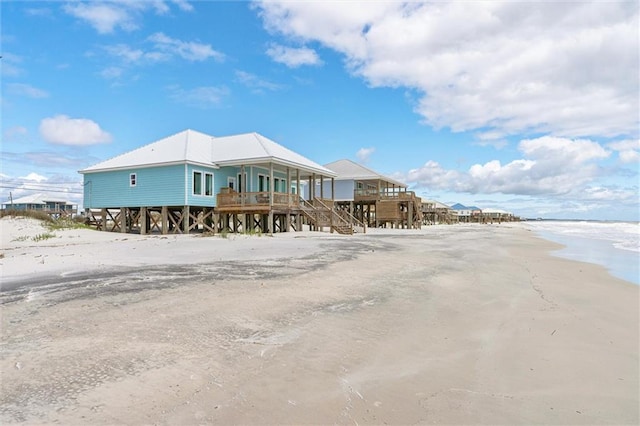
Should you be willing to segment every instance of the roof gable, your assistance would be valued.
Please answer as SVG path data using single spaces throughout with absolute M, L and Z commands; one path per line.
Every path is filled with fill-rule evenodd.
M 214 145 L 213 152 L 215 163 L 221 166 L 226 165 L 235 165 L 260 162 L 274 162 L 295 167 L 301 167 L 326 176 L 335 176 L 334 172 L 279 144 L 264 136 L 254 132 L 217 138 L 213 142 Z
M 324 166 L 333 171 L 338 175 L 337 180 L 383 180 L 401 187 L 405 188 L 408 186 L 405 184 L 378 173 L 366 167 L 347 159 L 342 159 L 326 164 Z
M 7 205 L 14 204 L 18 205 L 21 204 L 34 204 L 43 205 L 49 202 L 62 203 L 69 204 L 69 202 L 60 198 L 52 197 L 48 195 L 41 193 L 34 194 L 28 195 L 12 200 L 12 201 L 8 200 L 3 204 Z
M 207 165 L 211 167 L 245 165 L 271 162 L 282 165 L 301 169 L 307 172 L 322 174 L 326 176 L 335 176 L 334 172 L 312 161 L 257 133 L 250 133 L 221 137 L 215 137 L 192 130 L 186 130 L 176 134 L 120 155 L 82 170 L 81 173 L 176 163 L 193 163 Z
M 189 162 L 207 164 L 213 165 L 211 159 L 211 141 L 214 137 L 200 132 L 189 129 L 178 133 L 117 156 L 82 170 L 81 172 L 88 172 L 101 170 L 116 169 L 145 166 L 158 165 L 180 162 Z

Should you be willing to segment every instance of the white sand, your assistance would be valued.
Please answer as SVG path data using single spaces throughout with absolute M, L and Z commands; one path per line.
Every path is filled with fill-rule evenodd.
M 1 423 L 121 424 L 410 424 L 414 423 L 459 424 L 638 424 L 639 420 L 639 287 L 611 277 L 603 268 L 548 256 L 554 245 L 537 238 L 518 225 L 436 226 L 417 230 L 375 230 L 353 237 L 306 232 L 257 237 L 140 236 L 83 231 L 56 231 L 58 238 L 35 242 L 15 238 L 44 232 L 28 220 L 2 219 L 2 338 L 0 414 Z

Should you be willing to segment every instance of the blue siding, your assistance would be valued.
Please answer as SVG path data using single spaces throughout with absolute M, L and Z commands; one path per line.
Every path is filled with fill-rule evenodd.
M 155 206 L 183 206 L 185 201 L 184 189 L 185 185 L 185 165 L 173 165 L 168 166 L 99 172 L 84 174 L 84 208 L 105 208 Z M 130 186 L 130 173 L 136 173 L 136 186 Z
M 337 201 L 350 201 L 354 200 L 354 189 L 355 185 L 354 180 L 334 180 L 334 186 L 335 190 L 334 199 Z M 332 198 L 332 191 L 331 178 L 324 178 L 323 184 L 324 198 L 328 199 Z M 310 196 L 310 190 L 309 185 L 305 185 L 304 190 L 304 198 L 309 200 Z M 316 197 L 320 197 L 321 194 L 320 189 L 320 184 L 319 180 L 316 180 L 316 184 L 315 193 Z
M 220 169 L 216 169 L 192 165 L 174 165 L 145 168 L 133 168 L 125 170 L 98 172 L 84 174 L 84 208 L 109 208 L 155 206 L 181 206 L 185 205 L 211 207 L 216 207 L 216 196 L 222 187 L 228 187 L 228 177 L 236 178 L 240 171 L 240 167 L 224 167 Z M 247 175 L 249 192 L 258 192 L 258 174 L 269 176 L 269 169 L 253 167 L 244 168 Z M 202 195 L 194 194 L 194 171 L 201 172 L 203 178 L 201 187 Z M 213 194 L 209 196 L 205 195 L 205 182 L 204 177 L 206 173 L 211 173 L 213 177 Z M 274 172 L 274 177 L 286 182 L 286 173 Z M 136 186 L 130 186 L 130 177 L 132 173 L 136 173 Z M 285 188 L 283 183 L 280 189 Z M 236 191 L 238 184 L 236 180 Z
M 270 171 L 268 168 L 264 168 L 252 166 L 245 169 L 248 174 L 248 179 L 249 185 L 247 191 L 250 192 L 259 192 L 259 175 L 263 175 L 266 177 L 270 177 Z M 286 182 L 286 173 L 274 171 L 274 182 L 276 178 Z M 275 192 L 287 192 L 280 190 L 283 188 L 277 188 Z M 291 177 L 294 181 L 294 175 L 292 172 Z M 268 191 L 267 187 L 264 191 Z
M 216 195 L 219 191 L 219 187 L 216 187 L 222 178 L 216 169 L 191 165 L 187 165 L 187 184 L 186 188 L 187 192 L 187 205 L 196 206 L 216 207 Z M 201 190 L 201 195 L 194 194 L 193 190 L 194 184 L 193 180 L 194 178 L 194 171 L 200 172 L 202 175 Z M 212 174 L 213 178 L 213 182 L 212 195 L 205 195 L 205 182 L 204 178 L 206 174 Z M 226 177 L 225 180 L 225 186 L 226 184 Z

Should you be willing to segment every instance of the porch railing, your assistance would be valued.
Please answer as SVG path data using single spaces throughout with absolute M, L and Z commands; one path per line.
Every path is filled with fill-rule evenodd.
M 373 200 L 392 200 L 390 199 L 403 200 L 415 198 L 415 194 L 413 191 L 409 191 L 399 188 L 385 188 L 381 189 L 371 188 L 365 189 L 354 189 L 354 201 Z
M 299 205 L 299 198 L 296 194 L 280 193 L 273 193 L 273 203 L 270 202 L 270 192 L 233 192 L 231 193 L 221 193 L 217 195 L 217 206 L 222 208 L 225 207 L 240 207 L 244 206 L 249 207 L 267 207 L 271 205 L 275 207 L 294 207 Z

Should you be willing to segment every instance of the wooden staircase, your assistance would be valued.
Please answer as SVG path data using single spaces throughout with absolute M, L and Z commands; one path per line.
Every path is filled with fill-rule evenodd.
M 302 199 L 300 204 L 304 215 L 309 221 L 313 225 L 317 227 L 329 227 L 331 230 L 344 235 L 351 235 L 360 230 L 364 233 L 366 232 L 366 226 L 357 219 L 348 213 L 343 211 L 338 211 L 333 207 L 329 207 L 325 202 L 315 197 L 312 202 Z

